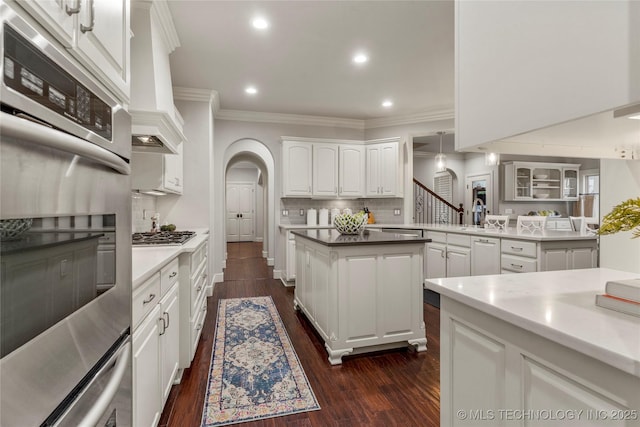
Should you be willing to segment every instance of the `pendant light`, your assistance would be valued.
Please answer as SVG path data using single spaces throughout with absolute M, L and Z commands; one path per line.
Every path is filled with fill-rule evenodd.
M 435 171 L 438 172 L 442 172 L 446 171 L 447 167 L 446 166 L 446 155 L 442 153 L 442 144 L 443 136 L 445 133 L 444 131 L 437 132 L 437 133 L 440 137 L 440 149 L 439 153 L 435 157 Z

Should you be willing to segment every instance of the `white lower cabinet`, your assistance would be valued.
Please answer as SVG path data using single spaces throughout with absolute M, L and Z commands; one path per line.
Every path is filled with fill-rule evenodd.
M 167 294 L 163 298 L 160 303 L 161 310 L 160 317 L 161 322 L 159 336 L 160 334 L 161 370 L 162 402 L 164 406 L 174 381 L 178 369 L 179 359 L 179 291 L 178 283 L 175 283 Z
M 433 241 L 425 245 L 425 278 L 457 277 L 496 274 L 593 268 L 597 267 L 598 259 L 598 244 L 596 239 L 577 240 L 541 241 L 523 240 L 499 237 L 488 237 L 483 234 L 475 235 L 434 231 L 427 231 L 426 236 Z
M 133 425 L 143 427 L 152 427 L 157 425 L 162 411 L 161 404 L 160 363 L 160 338 L 159 334 L 160 328 L 159 324 L 160 307 L 156 305 L 142 324 L 134 331 L 132 343 L 133 353 Z
M 189 368 L 195 354 L 206 316 L 207 306 L 206 290 L 208 282 L 208 245 L 206 239 L 194 252 L 180 254 L 180 279 L 181 283 L 180 290 L 180 342 L 179 346 L 180 357 L 179 368 Z
M 501 264 L 500 239 L 496 238 L 476 237 L 471 238 L 471 276 L 480 275 L 500 274 L 501 270 Z
M 511 425 L 598 426 L 639 426 L 640 384 L 637 377 L 517 326 L 443 296 L 441 300 L 441 334 L 441 394 L 440 426 Z
M 156 272 L 146 281 L 133 291 L 132 309 L 133 315 L 132 324 L 134 328 L 132 341 L 133 349 L 133 425 L 147 427 L 157 425 L 177 371 L 179 358 L 179 305 L 178 259 L 176 258 L 160 270 Z

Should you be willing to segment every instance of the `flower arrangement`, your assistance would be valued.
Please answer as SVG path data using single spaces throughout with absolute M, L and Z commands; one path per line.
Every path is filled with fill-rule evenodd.
M 616 233 L 622 231 L 632 231 L 632 238 L 636 238 L 640 237 L 640 196 L 639 198 L 627 200 L 615 206 L 614 207 L 611 212 L 604 216 L 598 232 L 599 235 L 607 235 Z

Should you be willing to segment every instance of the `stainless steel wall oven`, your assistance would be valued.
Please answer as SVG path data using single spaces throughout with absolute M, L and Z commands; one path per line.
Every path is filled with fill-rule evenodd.
M 131 358 L 130 351 L 131 285 L 130 118 L 126 110 L 34 22 L 15 5 L 10 6 L 4 0 L 0 5 L 1 28 L 0 37 L 1 110 L 0 122 L 0 425 L 4 427 L 50 425 L 130 426 L 131 421 Z

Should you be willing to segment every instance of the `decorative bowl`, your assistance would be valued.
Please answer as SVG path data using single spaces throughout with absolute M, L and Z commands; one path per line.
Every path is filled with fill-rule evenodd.
M 549 194 L 547 193 L 538 193 L 533 195 L 533 198 L 536 198 L 545 199 L 549 197 Z
M 18 219 L 12 219 L 0 220 L 0 240 L 4 241 L 18 238 L 22 234 L 28 230 L 29 230 L 32 225 L 33 219 L 31 218 L 22 218 Z
M 366 216 L 358 214 L 353 215 L 349 214 L 341 214 L 334 217 L 333 223 L 339 233 L 342 234 L 352 235 L 360 233 L 363 229 L 366 221 Z
M 534 177 L 532 178 L 537 179 L 547 179 L 548 177 L 548 175 L 544 174 L 537 174 L 532 176 Z

